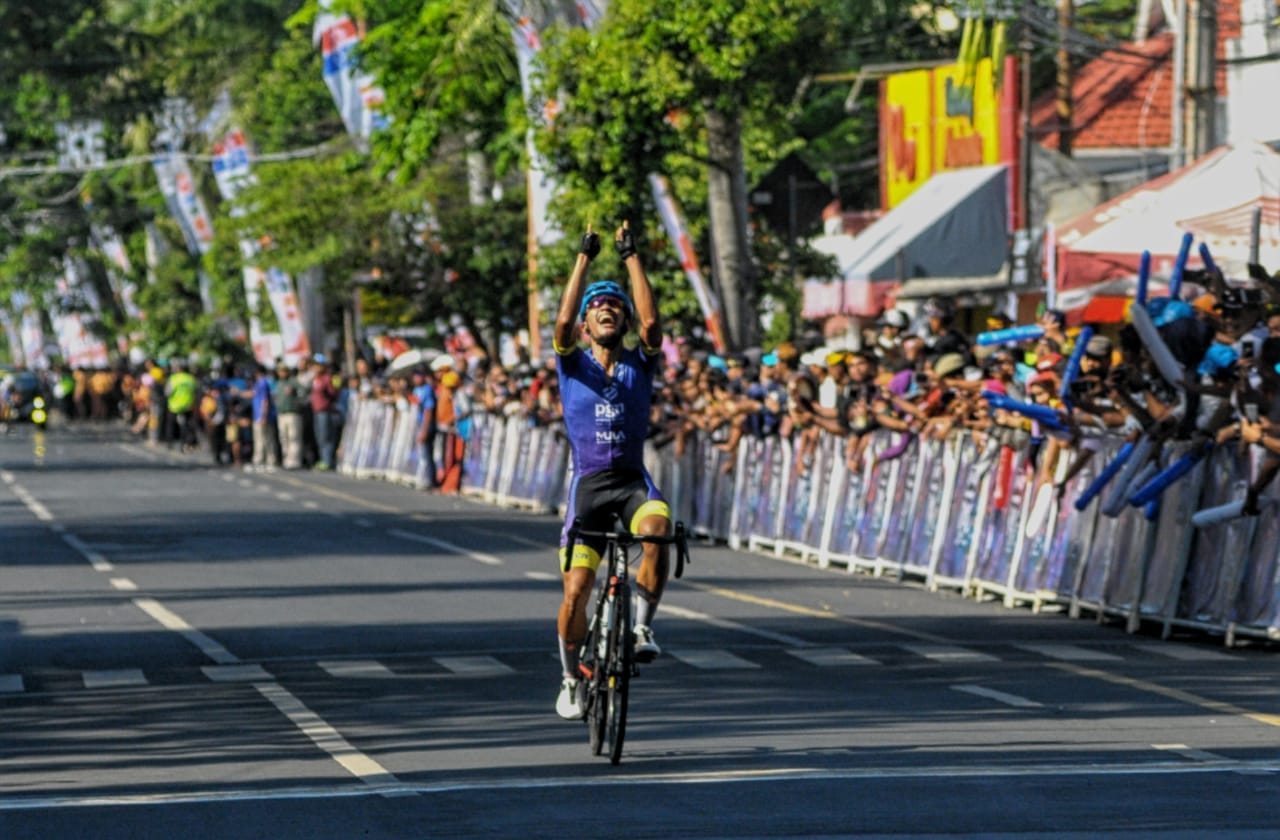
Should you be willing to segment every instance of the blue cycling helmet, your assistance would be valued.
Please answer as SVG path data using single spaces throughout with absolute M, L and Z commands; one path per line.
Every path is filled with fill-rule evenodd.
M 579 320 L 585 320 L 589 303 L 593 298 L 605 295 L 616 297 L 623 302 L 628 319 L 633 315 L 632 303 L 627 293 L 617 282 L 609 280 L 592 282 L 584 292 L 579 311 Z

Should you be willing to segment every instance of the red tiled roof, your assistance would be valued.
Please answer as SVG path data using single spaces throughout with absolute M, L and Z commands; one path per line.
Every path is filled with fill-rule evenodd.
M 1174 37 L 1171 33 L 1164 33 L 1139 44 L 1128 44 L 1122 50 L 1110 50 L 1077 70 L 1073 83 L 1073 149 L 1165 147 L 1171 143 L 1172 64 L 1171 59 Z M 1041 144 L 1054 148 L 1058 146 L 1056 91 L 1037 98 L 1032 107 L 1032 124 L 1034 135 Z
M 1129 43 L 1118 49 L 1109 50 L 1077 70 L 1073 82 L 1073 124 L 1075 128 L 1073 149 L 1114 149 L 1167 147 L 1172 141 L 1171 123 L 1173 86 L 1172 71 L 1173 32 L 1165 32 L 1150 38 L 1143 44 Z M 1225 41 L 1241 36 L 1240 0 L 1218 0 L 1216 84 L 1219 96 L 1226 96 Z M 1032 105 L 1032 126 L 1035 139 L 1046 147 L 1056 148 L 1058 144 L 1056 92 L 1049 92 L 1037 98 Z

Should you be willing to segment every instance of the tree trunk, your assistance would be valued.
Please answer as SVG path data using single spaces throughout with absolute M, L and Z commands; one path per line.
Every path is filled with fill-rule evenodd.
M 747 189 L 741 142 L 741 127 L 739 119 L 709 106 L 706 115 L 709 159 L 708 176 L 708 194 L 713 274 L 722 301 L 728 345 L 736 350 L 759 343 L 759 321 L 757 313 L 757 277 L 748 242 Z

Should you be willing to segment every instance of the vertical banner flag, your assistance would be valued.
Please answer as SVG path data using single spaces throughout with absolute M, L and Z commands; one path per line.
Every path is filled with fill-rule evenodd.
M 46 369 L 50 366 L 45 351 L 45 340 L 42 326 L 39 311 L 31 308 L 23 309 L 19 330 L 21 346 L 26 365 L 31 369 Z
M 74 260 L 64 257 L 64 272 L 56 284 L 57 303 L 51 314 L 57 340 L 65 362 L 73 368 L 106 368 L 109 362 L 105 344 L 89 330 L 81 310 L 96 312 L 101 310 L 100 302 L 91 286 L 82 282 L 80 272 Z
M 292 279 L 288 274 L 274 268 L 263 271 L 257 264 L 260 250 L 257 244 L 248 240 L 241 240 L 240 249 L 244 260 L 243 275 L 250 320 L 250 336 L 255 358 L 263 364 L 271 364 L 276 358 L 283 358 L 288 364 L 296 366 L 310 355 L 310 346 L 303 324 Z M 253 183 L 247 142 L 242 131 L 234 128 L 215 144 L 213 166 L 216 181 L 224 200 L 232 201 L 245 186 Z M 259 289 L 265 287 L 274 313 L 280 326 L 280 333 L 264 334 L 257 317 Z
M 692 247 L 680 209 L 671 194 L 667 178 L 652 172 L 649 177 L 654 199 L 667 234 L 676 250 L 683 268 L 697 298 L 716 351 L 721 354 L 727 350 L 719 302 L 701 274 L 696 255 Z
M 119 301 L 127 317 L 134 323 L 141 323 L 145 318 L 145 314 L 138 305 L 136 297 L 136 288 L 131 278 L 132 266 L 120 236 L 112 228 L 93 225 L 91 229 L 91 237 L 106 260 L 108 281 L 114 294 Z M 143 336 L 140 332 L 135 331 L 126 336 L 122 335 L 118 337 L 119 351 L 124 354 L 128 349 L 127 342 L 142 342 Z
M 375 129 L 385 127 L 387 121 L 380 111 L 385 99 L 384 93 L 371 74 L 360 72 L 355 51 L 363 38 L 354 21 L 346 14 L 337 15 L 330 12 L 331 0 L 320 0 L 320 12 L 313 27 L 313 41 L 322 51 L 324 81 L 329 88 L 348 131 L 353 136 L 367 139 Z
M 564 234 L 550 220 L 548 209 L 551 199 L 558 188 L 549 166 L 536 148 L 532 126 L 526 134 L 526 151 L 528 159 L 527 185 L 529 276 L 529 322 L 530 350 L 536 356 L 541 355 L 542 336 L 541 311 L 536 273 L 539 247 L 556 244 Z M 542 4 L 532 4 L 527 0 L 506 0 L 506 5 L 513 22 L 513 34 L 526 109 L 533 120 L 541 119 L 548 124 L 554 121 L 559 106 L 555 100 L 540 101 L 534 93 L 533 78 L 537 57 L 541 49 L 540 25 L 534 18 L 534 9 L 526 9 L 531 5 L 538 9 Z M 593 28 L 603 14 L 605 0 L 581 0 L 576 4 L 580 24 Z M 543 28 L 555 18 L 550 16 L 540 22 Z
M 3 325 L 11 359 L 15 365 L 22 366 L 26 364 L 20 335 L 18 330 L 18 326 L 8 308 L 0 307 L 0 324 Z
M 530 238 L 530 247 L 534 252 L 540 246 L 551 245 L 559 240 L 562 233 L 552 225 L 548 212 L 550 201 L 557 189 L 546 162 L 535 146 L 532 126 L 526 134 L 526 148 L 529 160 L 528 179 L 528 195 Z M 514 38 L 523 93 L 527 109 L 534 120 L 541 118 L 548 123 L 553 122 L 558 106 L 554 100 L 541 101 L 536 98 L 532 81 L 538 54 L 541 49 L 540 33 L 531 17 L 523 13 L 521 0 L 508 0 L 508 6 L 514 18 Z
M 206 253 L 213 240 L 212 222 L 203 201 L 196 190 L 194 181 L 184 155 L 176 152 L 158 154 L 152 161 L 161 190 L 170 211 L 179 223 L 190 253 L 197 256 Z M 200 295 L 204 312 L 212 313 L 214 309 L 207 276 L 202 268 L 199 272 Z

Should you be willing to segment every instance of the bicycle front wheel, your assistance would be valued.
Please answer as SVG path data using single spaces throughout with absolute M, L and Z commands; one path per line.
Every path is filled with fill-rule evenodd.
M 607 688 L 606 738 L 609 748 L 609 756 L 612 764 L 617 765 L 620 761 L 625 735 L 630 678 L 632 673 L 634 657 L 634 640 L 632 631 L 631 602 L 628 587 L 624 584 L 618 589 L 615 617 L 609 632 L 609 654 L 606 672 Z
M 585 674 L 584 699 L 586 706 L 586 722 L 588 727 L 589 745 L 592 755 L 600 755 L 603 751 L 605 740 L 607 712 L 607 692 L 606 657 L 599 654 L 603 647 L 600 643 L 600 623 L 601 615 L 598 613 L 590 628 L 582 646 L 586 659 L 584 664 L 590 672 Z

